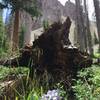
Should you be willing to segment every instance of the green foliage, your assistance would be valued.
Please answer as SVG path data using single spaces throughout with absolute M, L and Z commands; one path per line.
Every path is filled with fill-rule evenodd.
M 78 78 L 79 78 L 76 82 L 75 80 L 75 85 L 73 87 L 74 90 L 77 98 L 79 100 L 99 100 L 100 98 L 100 66 L 98 65 L 94 65 L 90 68 L 85 68 L 87 69 L 81 70 L 78 74 Z
M 0 4 L 1 6 L 0 7 L 3 8 L 10 8 L 12 11 L 13 14 L 16 10 L 18 10 L 22 11 L 23 10 L 29 13 L 32 17 L 37 16 L 38 16 L 40 12 L 39 11 L 37 8 L 36 3 L 38 1 L 34 0 L 15 0 L 17 1 L 13 0 L 3 0 Z
M 0 12 L 1 16 L 0 14 L 0 58 L 5 55 L 5 51 L 6 53 L 8 48 L 7 39 L 7 35 L 5 31 L 5 27 L 3 22 L 2 13 L 2 9 Z
M 17 97 L 20 99 L 25 100 L 39 100 L 39 99 L 43 94 L 43 88 L 40 86 L 39 81 L 39 80 L 34 78 L 32 81 L 29 77 L 29 72 L 27 75 L 27 78 L 23 79 L 22 77 L 21 81 L 22 81 L 23 92 L 19 92 L 19 90 L 15 89 L 15 93 L 17 93 L 16 96 Z
M 30 93 L 28 96 L 27 100 L 39 100 L 39 95 L 38 97 L 37 93 Z
M 94 58 L 100 58 L 100 53 L 94 53 Z
M 12 92 L 15 92 L 15 100 L 39 100 L 43 94 L 45 94 L 49 89 L 49 87 L 45 86 L 41 86 L 39 78 L 35 77 L 35 74 L 33 79 L 32 81 L 29 77 L 29 69 L 27 68 L 17 67 L 19 68 L 9 68 L 1 66 L 0 69 L 0 74 L 1 72 L 0 77 L 0 82 L 3 82 L 5 80 L 6 82 L 7 78 L 7 77 L 12 76 L 14 76 L 16 81 L 16 79 L 20 81 L 16 83 L 17 84 L 13 86 L 20 85 L 17 87 L 21 87 L 18 89 L 16 87 L 12 87 L 12 88 L 14 91 Z M 67 100 L 66 90 L 65 92 L 63 85 L 61 85 L 60 83 L 56 85 L 56 89 L 60 90 L 59 95 L 65 99 L 63 100 Z M 48 79 L 46 78 L 43 79 L 44 83 L 46 83 L 44 82 Z M 3 92 L 3 88 L 0 92 L 1 93 Z M 43 75 L 43 77 L 48 77 L 44 75 Z M 46 71 L 45 74 L 47 74 Z M 6 99 L 6 94 L 5 97 Z M 24 76 L 26 77 L 23 77 Z
M 10 9 L 12 14 L 15 14 L 14 18 L 15 17 L 14 21 L 15 19 L 14 23 L 15 24 L 13 25 L 18 27 L 14 27 L 13 33 L 15 34 L 13 35 L 12 39 L 13 37 L 12 42 L 15 42 L 12 44 L 16 44 L 17 47 L 18 45 L 19 39 L 17 38 L 19 38 L 18 34 L 19 18 L 18 19 L 19 15 L 18 13 L 21 12 L 25 11 L 26 12 L 32 16 L 33 17 L 37 17 L 41 14 L 40 13 L 38 9 L 36 3 L 38 2 L 35 0 L 4 0 L 0 1 L 0 6 L 2 9 L 5 8 Z M 16 37 L 17 39 L 18 40 L 15 39 Z M 15 40 L 17 41 L 14 41 Z M 15 47 L 14 48 L 15 50 Z
M 45 20 L 43 22 L 43 26 L 44 30 L 47 30 L 49 27 L 49 22 Z
M 3 82 L 4 84 L 4 80 L 6 82 L 7 81 L 11 78 L 16 79 L 20 77 L 21 76 L 26 76 L 28 72 L 28 68 L 21 68 L 23 67 L 15 68 L 9 68 L 2 66 L 0 66 L 0 90 L 0 95 L 2 95 L 4 91 L 2 90 L 4 90 L 4 86 L 1 85 Z M 6 99 L 6 96 L 5 97 Z
M 39 99 L 43 94 L 43 88 L 41 87 L 42 88 L 37 88 L 36 91 L 33 87 L 32 91 L 30 91 L 26 99 L 24 100 L 39 100 Z
M 28 71 L 28 68 L 24 68 L 20 67 L 16 68 L 9 68 L 2 66 L 0 66 L 0 81 L 5 80 L 6 77 L 12 75 L 12 76 L 15 75 L 27 75 Z
M 37 79 L 35 80 L 30 80 L 29 75 L 29 70 L 30 69 L 21 67 L 15 68 L 9 68 L 2 66 L 0 68 L 0 82 L 1 84 L 4 80 L 5 81 L 10 77 L 14 77 L 16 82 L 16 79 L 19 80 L 20 84 L 19 87 L 22 89 L 21 92 L 16 87 L 12 87 L 12 88 L 14 91 L 16 95 L 15 100 L 20 100 L 18 99 L 25 100 L 39 100 L 40 97 L 43 93 L 43 89 L 42 87 L 38 85 L 38 81 Z M 3 92 L 3 89 L 1 85 L 0 87 L 0 92 L 1 96 Z M 16 84 L 17 86 L 17 83 Z
M 5 34 L 3 21 L 2 16 L 0 16 L 0 48 L 3 48 L 5 45 Z
M 64 100 L 67 100 L 68 96 L 67 91 L 64 90 L 64 86 L 60 83 L 57 83 L 56 87 L 54 88 L 56 88 L 60 91 L 59 94 L 60 96 L 64 98 Z

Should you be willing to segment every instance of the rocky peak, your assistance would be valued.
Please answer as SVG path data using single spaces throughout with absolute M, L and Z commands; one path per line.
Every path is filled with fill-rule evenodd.
M 70 1 L 70 0 L 67 1 L 64 7 L 58 0 L 37 0 L 37 4 L 39 9 L 41 12 L 42 16 L 39 16 L 41 17 L 34 19 L 32 22 L 32 20 L 29 22 L 28 18 L 24 19 L 27 20 L 29 23 L 29 24 L 27 27 L 25 23 L 25 25 L 29 31 L 28 30 L 26 37 L 25 35 L 26 39 L 28 34 L 29 36 L 30 31 L 39 29 L 39 28 L 43 27 L 43 21 L 47 21 L 51 24 L 54 22 L 62 21 L 62 19 L 65 19 L 68 15 L 71 19 L 75 19 L 75 4 L 71 2 Z M 30 26 L 32 25 L 32 27 L 30 30 Z
M 42 3 L 43 17 L 42 21 L 43 20 L 49 20 L 51 22 L 57 21 L 61 19 L 62 18 L 60 18 L 62 14 L 61 15 L 62 9 L 61 10 L 62 6 L 60 2 L 57 1 L 59 0 L 44 0 L 42 1 L 43 5 Z
M 68 16 L 74 20 L 75 20 L 75 19 L 76 15 L 75 17 L 76 12 L 75 14 L 76 10 L 76 7 L 74 3 L 70 2 L 70 0 L 68 0 L 65 4 L 64 8 L 63 12 L 64 10 L 63 14 L 65 17 Z
M 38 24 L 38 25 L 36 23 L 34 24 L 38 26 L 37 28 L 39 28 L 42 24 L 44 20 L 47 21 L 49 21 L 51 23 L 56 22 L 60 20 L 61 20 L 62 16 L 65 17 L 69 16 L 71 19 L 75 20 L 75 13 L 74 15 L 75 11 L 75 4 L 71 2 L 70 1 L 70 0 L 67 1 L 64 7 L 58 0 L 38 0 L 38 6 L 41 11 L 42 16 L 40 16 L 42 17 L 38 19 L 38 23 L 41 23 L 41 25 Z

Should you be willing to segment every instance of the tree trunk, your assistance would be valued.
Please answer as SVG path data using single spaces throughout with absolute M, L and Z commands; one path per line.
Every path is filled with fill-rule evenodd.
M 15 12 L 14 25 L 13 38 L 12 39 L 13 45 L 12 49 L 15 50 L 18 48 L 19 40 L 19 10 L 16 10 Z
M 86 33 L 87 37 L 86 35 L 87 41 L 88 50 L 91 55 L 93 54 L 93 50 L 92 39 L 90 28 L 89 18 L 88 15 L 87 4 L 86 0 L 84 0 L 84 4 L 85 14 L 85 19 L 86 29 Z
M 99 40 L 99 52 L 100 50 L 100 13 L 99 0 L 93 0 L 94 2 L 95 11 L 96 17 L 96 21 L 98 34 Z
M 76 19 L 77 33 L 79 46 L 81 51 L 85 51 L 87 47 L 86 34 L 84 25 L 83 14 L 83 10 L 80 4 L 80 0 L 75 0 L 76 4 Z

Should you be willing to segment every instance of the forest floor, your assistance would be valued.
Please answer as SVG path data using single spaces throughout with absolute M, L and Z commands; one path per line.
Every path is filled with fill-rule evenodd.
M 85 52 L 81 52 L 78 47 L 73 47 L 69 39 L 69 31 L 71 23 L 70 19 L 68 17 L 65 22 L 63 24 L 61 23 L 55 23 L 42 34 L 39 38 L 35 40 L 32 46 L 28 45 L 23 48 L 20 52 L 20 54 L 15 57 L 16 58 L 6 60 L 6 62 L 1 60 L 1 64 L 5 66 L 0 66 L 0 100 L 51 100 L 49 96 L 49 99 L 39 99 L 44 95 L 42 94 L 46 94 L 50 89 L 58 90 L 57 89 L 61 91 L 61 92 L 60 96 L 64 98 L 63 100 L 99 100 L 100 98 L 100 60 L 100 53 L 96 53 L 94 56 L 90 56 L 89 54 Z M 95 47 L 94 45 L 95 52 L 97 52 L 98 45 L 96 45 Z M 62 33 L 64 33 L 68 34 L 67 35 L 65 40 L 65 34 Z M 91 61 L 95 59 L 95 63 Z M 68 99 L 70 98 L 78 98 L 76 99 Z M 26 68 L 25 67 L 25 66 L 30 66 Z M 11 67 L 6 67 L 8 66 L 13 66 Z M 51 33 L 56 33 L 54 34 Z M 19 66 L 24 66 L 22 67 Z
M 78 78 L 79 79 L 75 80 L 75 83 L 73 87 L 76 92 L 76 94 L 74 95 L 76 95 L 78 99 L 76 100 L 83 100 L 83 98 L 88 98 L 87 100 L 91 100 L 93 99 L 89 99 L 92 97 L 92 98 L 96 98 L 95 100 L 99 100 L 98 98 L 100 98 L 100 94 L 99 96 L 100 90 L 100 64 L 96 65 L 92 65 L 92 67 L 90 68 L 85 68 L 85 69 L 78 72 Z M 27 68 L 17 67 L 19 68 L 10 68 L 2 66 L 0 66 L 0 96 L 5 94 L 8 95 L 15 95 L 12 93 L 16 92 L 17 93 L 19 92 L 19 95 L 23 95 L 21 94 L 20 93 L 21 92 L 16 89 L 19 87 L 19 83 L 20 85 L 22 84 L 20 84 L 22 81 L 25 82 L 21 79 L 24 77 L 28 78 L 27 77 L 29 72 L 29 69 Z M 31 99 L 34 100 L 40 100 L 38 99 Z M 59 88 L 63 87 L 61 86 L 57 87 Z M 47 92 L 42 92 L 42 94 L 45 93 Z M 26 88 L 28 89 L 28 87 L 23 87 Z M 5 99 L 0 99 L 0 100 L 4 100 Z M 27 92 L 25 91 L 24 91 L 25 93 Z M 6 91 L 7 93 L 7 94 L 5 93 Z M 19 97 L 17 98 L 21 97 L 17 95 Z M 24 88 L 19 88 L 22 89 Z M 93 91 L 92 93 L 90 92 Z M 16 99 L 11 99 L 14 100 Z M 27 100 L 29 99 L 24 99 Z M 63 99 L 66 100 L 68 99 Z M 34 78 L 33 80 L 35 80 Z M 87 91 L 87 95 L 86 93 Z M 19 100 L 21 99 L 17 99 Z M 22 100 L 24 100 L 23 98 Z M 29 100 L 31 100 L 30 98 Z M 48 100 L 47 98 L 46 100 Z M 30 94 L 30 91 L 29 92 Z

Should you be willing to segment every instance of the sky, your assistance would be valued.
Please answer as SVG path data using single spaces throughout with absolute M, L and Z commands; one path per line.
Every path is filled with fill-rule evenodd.
M 67 0 L 57 0 L 60 1 L 64 6 Z

